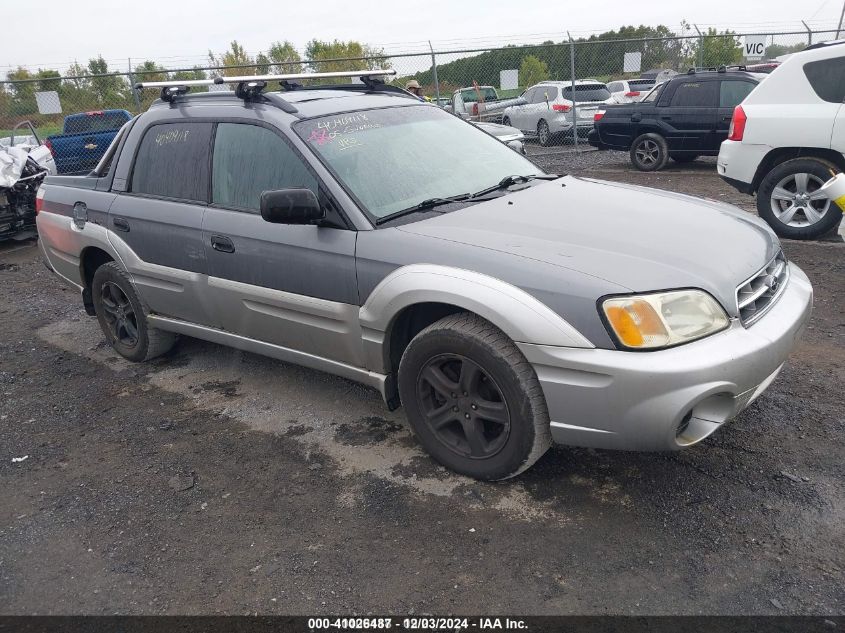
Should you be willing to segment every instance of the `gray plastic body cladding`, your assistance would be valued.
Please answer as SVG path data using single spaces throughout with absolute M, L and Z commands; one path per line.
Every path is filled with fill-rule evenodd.
M 604 350 L 583 350 L 520 344 L 520 348 L 537 371 L 549 409 L 554 440 L 559 443 L 599 448 L 634 450 L 677 450 L 686 445 L 676 440 L 677 428 L 686 414 L 692 412 L 691 423 L 701 427 L 704 438 L 742 410 L 767 387 L 789 355 L 811 315 L 813 292 L 806 275 L 792 263 L 789 285 L 775 306 L 748 330 L 734 320 L 730 329 L 698 341 L 667 350 L 645 353 Z

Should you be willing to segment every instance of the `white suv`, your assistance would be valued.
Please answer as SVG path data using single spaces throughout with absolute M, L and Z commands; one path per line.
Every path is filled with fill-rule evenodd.
M 845 170 L 845 48 L 845 40 L 817 44 L 792 55 L 735 108 L 728 138 L 721 146 L 717 165 L 719 176 L 743 193 L 756 194 L 759 215 L 782 237 L 797 239 L 812 239 L 827 233 L 842 220 L 842 212 L 818 190 L 834 173 Z
M 527 136 L 536 137 L 541 145 L 546 146 L 554 144 L 564 137 L 573 134 L 573 127 L 578 130 L 579 136 L 585 136 L 593 129 L 594 117 L 600 106 L 614 102 L 605 84 L 594 80 L 580 80 L 575 82 L 575 110 L 577 114 L 576 126 L 573 125 L 573 91 L 571 82 L 555 81 L 545 81 L 530 87 L 521 95 L 523 102 L 506 108 L 503 113 L 502 123 L 519 129 Z

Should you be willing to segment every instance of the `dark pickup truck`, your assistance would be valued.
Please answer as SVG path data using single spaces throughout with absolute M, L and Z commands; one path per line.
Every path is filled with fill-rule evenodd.
M 629 151 L 632 164 L 641 171 L 654 171 L 664 168 L 670 157 L 677 162 L 689 162 L 702 155 L 718 155 L 720 145 L 727 137 L 734 108 L 760 83 L 761 76 L 753 73 L 721 69 L 712 71 L 690 71 L 655 87 L 641 102 L 609 106 L 595 115 L 594 128 L 588 136 L 589 143 L 597 148 Z
M 50 136 L 45 140 L 54 157 L 58 174 L 84 174 L 93 170 L 123 125 L 133 117 L 127 110 L 106 110 L 104 111 L 92 111 L 68 115 L 64 120 L 63 134 Z

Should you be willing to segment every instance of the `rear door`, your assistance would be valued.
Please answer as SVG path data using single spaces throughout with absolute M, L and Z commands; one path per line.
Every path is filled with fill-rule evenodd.
M 756 86 L 757 83 L 747 79 L 725 77 L 720 81 L 719 102 L 719 109 L 716 124 L 710 137 L 707 142 L 707 148 L 718 151 L 722 142 L 727 139 L 730 125 L 734 110 Z
M 536 134 L 539 121 L 550 116 L 551 105 L 557 97 L 558 93 L 558 87 L 551 85 L 540 85 L 535 87 L 532 94 L 530 103 L 524 107 L 522 129 L 526 132 Z
M 155 123 L 145 128 L 135 127 L 130 133 L 130 141 L 139 134 L 141 143 L 127 142 L 126 148 L 138 147 L 124 193 L 117 196 L 111 207 L 108 220 L 109 238 L 131 275 L 140 294 L 154 313 L 205 325 L 217 325 L 218 321 L 206 293 L 208 269 L 202 239 L 202 222 L 209 195 L 210 147 L 212 123 L 180 121 Z M 119 190 L 123 185 L 116 175 L 115 188 Z M 121 162 L 132 158 L 121 153 Z M 119 163 L 118 172 L 123 173 Z
M 514 106 L 509 110 L 508 115 L 510 119 L 510 124 L 525 132 L 527 128 L 524 124 L 526 117 L 526 111 L 533 97 L 534 91 L 537 89 L 532 87 L 523 92 L 521 96 L 525 102 L 524 104 Z
M 668 104 L 657 108 L 658 122 L 669 145 L 670 151 L 689 153 L 701 153 L 709 149 L 709 140 L 715 127 L 718 110 L 719 81 L 709 78 L 693 79 L 677 83 Z
M 358 326 L 358 297 L 355 258 L 356 232 L 345 228 L 310 225 L 288 225 L 267 223 L 260 215 L 259 198 L 263 191 L 291 188 L 308 188 L 315 192 L 323 205 L 343 224 L 342 219 L 316 176 L 296 149 L 277 129 L 252 122 L 220 123 L 216 127 L 212 166 L 212 195 L 203 226 L 204 249 L 209 263 L 209 291 L 220 311 L 224 329 L 250 338 L 358 366 L 362 364 L 361 336 L 351 334 Z

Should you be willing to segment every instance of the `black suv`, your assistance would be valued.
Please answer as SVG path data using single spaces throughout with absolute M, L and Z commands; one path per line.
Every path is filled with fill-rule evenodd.
M 596 114 L 595 126 L 588 136 L 589 143 L 599 149 L 629 150 L 631 161 L 636 168 L 643 171 L 655 171 L 663 168 L 670 157 L 678 162 L 689 162 L 701 155 L 718 155 L 720 145 L 727 137 L 734 108 L 747 96 L 760 81 L 760 76 L 743 70 L 729 70 L 723 67 L 718 69 L 692 70 L 655 87 L 641 102 L 608 106 L 604 111 Z

